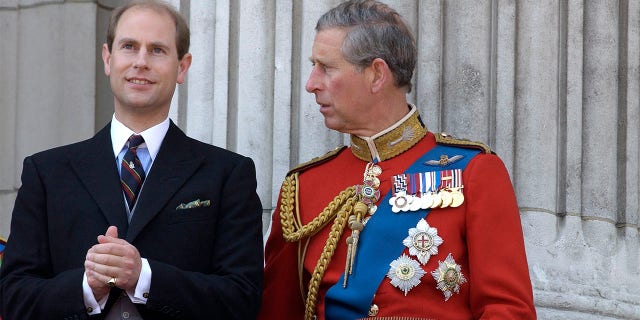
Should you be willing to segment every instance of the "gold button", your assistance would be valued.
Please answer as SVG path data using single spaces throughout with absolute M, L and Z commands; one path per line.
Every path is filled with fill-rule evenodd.
M 87 309 L 87 313 L 89 313 L 93 312 L 93 308 L 92 307 L 88 307 Z
M 143 292 L 143 296 L 146 300 L 147 299 L 149 295 L 146 291 L 144 294 Z
M 370 307 L 368 314 L 370 317 L 374 317 L 378 314 L 379 310 L 379 308 L 376 304 L 372 304 Z

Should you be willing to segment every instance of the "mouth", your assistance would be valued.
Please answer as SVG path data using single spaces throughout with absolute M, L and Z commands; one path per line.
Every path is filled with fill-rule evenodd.
M 324 103 L 316 100 L 316 104 L 321 108 L 324 108 L 329 107 L 329 104 Z
M 131 83 L 137 85 L 147 85 L 155 83 L 151 81 L 143 78 L 127 78 L 126 80 Z

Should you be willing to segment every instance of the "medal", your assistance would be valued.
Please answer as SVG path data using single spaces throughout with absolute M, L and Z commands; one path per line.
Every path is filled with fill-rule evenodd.
M 450 206 L 453 201 L 453 198 L 451 194 L 452 193 L 445 189 L 443 189 L 437 194 L 440 196 L 441 200 L 440 208 L 445 208 Z
M 422 194 L 420 198 L 421 205 L 421 209 L 426 209 L 430 208 L 433 204 L 434 199 L 432 194 L 430 193 L 425 193 L 427 194 Z
M 464 201 L 464 196 L 462 192 L 460 191 L 461 187 L 457 188 L 454 188 L 451 193 L 453 198 L 452 202 L 450 206 L 453 207 L 457 207 L 461 205 Z
M 422 206 L 422 202 L 420 198 L 420 197 L 415 196 L 413 197 L 409 207 L 409 211 L 416 211 L 420 210 Z
M 461 271 L 461 265 L 456 264 L 450 252 L 445 260 L 446 261 L 438 261 L 439 267 L 431 273 L 431 274 L 437 283 L 437 288 L 443 292 L 446 301 L 455 293 L 459 293 L 460 285 L 467 281 Z
M 440 207 L 442 203 L 442 199 L 439 193 L 434 193 L 432 194 L 433 200 L 433 202 L 430 208 L 432 209 Z
M 392 207 L 392 212 L 397 213 L 401 211 L 406 212 L 408 211 L 411 204 L 413 200 L 413 197 L 409 196 L 404 192 L 400 192 L 393 196 L 389 199 L 389 203 Z
M 403 241 L 404 245 L 409 248 L 409 254 L 417 257 L 418 261 L 423 265 L 426 265 L 431 256 L 438 254 L 438 246 L 442 244 L 443 240 L 437 233 L 437 229 L 429 226 L 425 219 L 421 219 L 418 223 L 416 227 L 408 230 L 408 236 Z
M 356 193 L 359 195 L 362 202 L 368 205 L 375 204 L 378 200 L 380 196 L 380 192 L 375 186 L 374 182 L 371 180 L 365 180 L 362 185 L 356 185 Z

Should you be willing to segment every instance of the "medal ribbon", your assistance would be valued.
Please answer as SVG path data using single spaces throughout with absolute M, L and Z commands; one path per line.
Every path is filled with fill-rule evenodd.
M 415 173 L 411 174 L 401 174 L 393 176 L 392 179 L 394 182 L 392 193 L 393 196 L 400 192 L 404 192 L 408 195 L 419 195 L 432 192 L 435 192 L 441 189 L 449 189 L 462 187 L 462 169 L 453 169 L 451 170 L 447 170 Z
M 393 181 L 392 191 L 394 196 L 399 192 L 403 192 L 407 190 L 407 182 L 406 175 L 402 174 L 403 175 L 399 175 L 393 176 L 392 182 Z
M 338 282 L 329 289 L 325 297 L 325 319 L 357 319 L 367 317 L 370 306 L 374 296 L 389 269 L 389 263 L 401 255 L 405 248 L 402 241 L 407 235 L 407 230 L 415 226 L 419 220 L 428 214 L 430 210 L 422 210 L 397 214 L 393 213 L 388 202 L 395 189 L 392 185 L 391 191 L 386 194 L 374 215 L 370 218 L 360 236 L 358 253 L 355 258 L 353 273 L 349 276 L 348 286 L 343 288 L 344 273 Z M 447 155 L 451 157 L 457 155 L 463 155 L 462 159 L 448 165 L 447 169 L 464 169 L 472 158 L 479 153 L 479 150 L 438 145 L 416 160 L 404 173 L 415 173 L 424 171 L 425 162 L 431 159 L 439 159 L 441 155 Z M 439 176 L 440 172 L 433 172 L 433 176 Z

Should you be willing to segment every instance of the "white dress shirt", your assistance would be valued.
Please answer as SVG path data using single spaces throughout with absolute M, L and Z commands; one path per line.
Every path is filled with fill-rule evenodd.
M 117 120 L 114 113 L 111 123 L 111 138 L 114 155 L 119 173 L 121 169 L 120 164 L 128 147 L 127 143 L 129 138 L 132 134 L 137 134 L 142 135 L 144 142 L 137 148 L 137 155 L 141 162 L 146 175 L 148 175 L 154 160 L 157 155 L 163 140 L 168 130 L 170 122 L 168 117 L 162 122 L 139 133 L 136 133 Z M 135 290 L 125 292 L 133 303 L 142 304 L 146 304 L 151 282 L 151 270 L 148 262 L 146 258 L 142 258 L 142 269 Z M 84 301 L 88 314 L 92 315 L 101 313 L 108 299 L 108 295 L 99 301 L 96 300 L 91 289 L 88 284 L 86 272 L 83 277 L 83 293 Z M 123 204 L 127 211 L 129 222 L 135 210 L 135 205 L 130 212 L 123 192 Z M 144 181 L 141 189 L 144 187 Z

